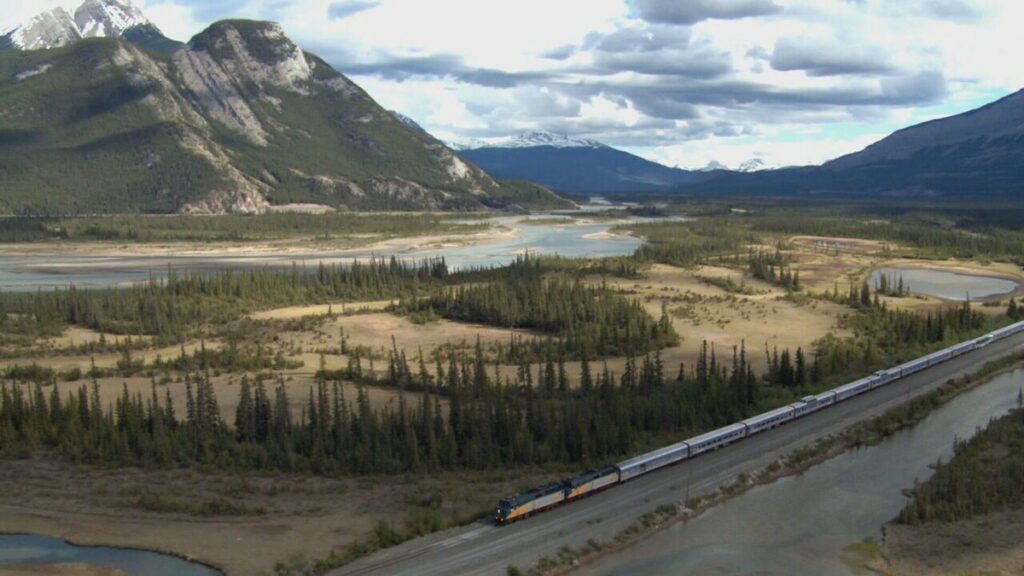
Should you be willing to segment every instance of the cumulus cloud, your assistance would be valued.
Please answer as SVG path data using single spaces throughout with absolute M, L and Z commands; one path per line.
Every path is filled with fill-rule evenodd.
M 635 5 L 641 18 L 649 22 L 671 24 L 691 24 L 710 19 L 739 19 L 771 15 L 780 12 L 782 8 L 772 0 L 636 0 Z
M 888 74 L 893 72 L 894 68 L 888 61 L 888 57 L 881 49 L 874 46 L 860 46 L 848 44 L 841 44 L 835 41 L 822 41 L 804 38 L 781 38 L 775 45 L 770 58 L 770 63 L 773 69 L 781 71 L 803 71 L 812 76 L 826 76 L 856 74 Z
M 929 15 L 936 18 L 960 22 L 965 22 L 974 21 L 980 18 L 982 13 L 978 8 L 970 3 L 963 0 L 925 0 L 923 7 L 924 11 Z
M 528 83 L 535 83 L 549 79 L 551 75 L 540 72 L 506 72 L 501 70 L 473 67 L 465 64 L 463 57 L 453 54 L 439 54 L 424 56 L 401 57 L 384 54 L 370 61 L 345 65 L 342 69 L 347 73 L 354 75 L 371 75 L 400 82 L 413 78 L 453 79 L 464 83 L 497 88 L 509 88 Z
M 373 0 L 348 0 L 344 1 L 331 3 L 328 7 L 328 18 L 332 20 L 337 20 L 347 18 L 359 13 L 372 9 L 379 6 L 380 2 Z

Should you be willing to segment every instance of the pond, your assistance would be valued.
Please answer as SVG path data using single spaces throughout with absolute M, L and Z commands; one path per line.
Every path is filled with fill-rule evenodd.
M 757 487 L 710 510 L 686 524 L 678 524 L 626 550 L 580 570 L 581 574 L 596 576 L 634 576 L 779 575 L 856 576 L 869 574 L 848 559 L 844 549 L 867 538 L 881 539 L 881 526 L 896 516 L 906 501 L 901 491 L 931 476 L 930 463 L 951 457 L 954 438 L 971 436 L 976 428 L 1016 407 L 1018 391 L 1024 386 L 1024 369 L 1003 375 L 941 407 L 914 428 L 897 433 L 879 445 L 847 453 L 812 468 L 798 476 L 787 477 L 766 486 Z
M 1014 292 L 1021 287 L 1021 283 L 1011 278 L 971 274 L 936 269 L 885 267 L 874 271 L 869 280 L 872 286 L 878 287 L 884 275 L 892 286 L 898 283 L 900 278 L 911 293 L 928 295 L 950 300 L 963 301 L 968 299 L 977 300 L 1000 297 Z
M 6 566 L 46 565 L 70 563 L 77 563 L 119 570 L 133 576 L 220 576 L 220 572 L 209 567 L 172 556 L 148 551 L 121 548 L 76 546 L 59 539 L 30 535 L 0 535 L 0 572 Z

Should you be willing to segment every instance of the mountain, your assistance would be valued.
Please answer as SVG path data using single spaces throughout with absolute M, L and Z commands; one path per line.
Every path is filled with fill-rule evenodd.
M 13 48 L 29 50 L 59 47 L 70 43 L 81 38 L 81 34 L 71 15 L 64 8 L 56 8 L 50 11 L 42 13 L 9 31 L 4 35 L 5 45 Z
M 768 167 L 762 159 L 758 158 L 753 158 L 742 162 L 735 171 L 749 173 L 750 172 L 755 172 L 768 169 Z
M 422 133 L 427 133 L 427 131 L 419 125 L 416 121 L 409 117 L 396 111 L 390 111 L 398 120 L 406 125 L 411 128 Z
M 763 171 L 748 174 L 714 173 L 703 182 L 681 187 L 679 191 L 692 192 L 750 194 L 850 194 L 898 197 L 921 197 L 945 199 L 986 197 L 1019 198 L 1024 180 L 1024 89 L 974 110 L 902 129 L 860 151 L 814 166 Z
M 254 213 L 269 211 L 278 205 L 313 203 L 344 209 L 476 209 L 523 204 L 536 207 L 565 206 L 566 202 L 539 186 L 500 183 L 426 133 L 410 127 L 380 106 L 357 85 L 316 56 L 302 50 L 274 23 L 237 20 L 217 22 L 171 53 L 152 52 L 117 36 L 140 26 L 135 19 L 79 9 L 86 29 L 108 38 L 84 38 L 50 50 L 0 51 L 0 213 L 52 214 L 125 212 Z
M 694 180 L 697 176 L 688 171 L 667 167 L 591 140 L 576 139 L 547 132 L 530 132 L 518 137 L 493 143 L 462 149 L 462 155 L 498 178 L 527 180 L 539 183 L 559 193 L 596 194 L 623 192 L 644 192 L 668 190 L 682 183 Z
M 59 48 L 82 39 L 102 37 L 124 38 L 147 48 L 164 51 L 180 48 L 182 44 L 169 39 L 129 0 L 86 0 L 72 14 L 61 7 L 40 14 L 11 30 L 0 38 L 0 49 L 5 48 L 28 50 Z

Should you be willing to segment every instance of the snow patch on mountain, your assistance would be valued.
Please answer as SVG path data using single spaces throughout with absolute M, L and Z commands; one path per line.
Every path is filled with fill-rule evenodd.
M 737 171 L 742 172 L 754 172 L 764 170 L 768 168 L 765 162 L 759 158 L 752 158 L 742 163 L 738 166 Z
M 709 172 L 719 170 L 728 170 L 728 167 L 723 163 L 716 160 L 712 160 L 706 165 L 702 168 L 699 169 L 699 171 L 704 172 Z
M 606 148 L 604 144 L 593 140 L 576 138 L 565 135 L 540 130 L 527 132 L 515 137 L 501 139 L 489 141 L 476 140 L 453 144 L 456 150 L 471 150 L 485 148 L 510 148 L 514 149 L 538 147 L 571 148 Z
M 712 160 L 699 171 L 703 172 L 719 171 L 717 170 L 748 173 L 753 172 L 776 169 L 778 166 L 770 166 L 761 158 L 752 158 L 740 163 L 740 164 L 733 168 L 717 160 Z
M 21 72 L 15 75 L 16 80 L 20 81 L 36 76 L 40 75 L 45 73 L 52 68 L 53 64 L 44 64 L 35 68 Z

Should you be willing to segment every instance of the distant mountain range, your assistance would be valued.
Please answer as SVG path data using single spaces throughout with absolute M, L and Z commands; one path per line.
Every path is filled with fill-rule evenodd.
M 259 213 L 287 204 L 320 204 L 342 209 L 477 209 L 508 206 L 559 207 L 571 205 L 538 185 L 497 181 L 403 117 L 382 108 L 357 85 L 316 56 L 300 49 L 275 23 L 237 20 L 217 22 L 184 44 L 168 40 L 127 0 L 88 0 L 72 14 L 60 9 L 38 16 L 4 36 L 7 49 L 0 54 L 0 213 L 45 214 L 125 212 Z
M 691 193 L 753 195 L 845 195 L 950 199 L 987 197 L 991 198 L 1018 199 L 1024 197 L 1024 89 L 974 110 L 902 129 L 860 151 L 837 158 L 819 166 L 789 168 L 744 174 L 733 172 L 712 172 L 703 180 L 679 187 L 678 191 Z
M 665 166 L 591 140 L 578 139 L 543 131 L 533 131 L 517 137 L 491 143 L 478 142 L 456 146 L 464 157 L 498 178 L 527 180 L 536 182 L 559 193 L 596 194 L 667 191 L 683 183 L 695 181 L 701 177 L 698 173 Z

